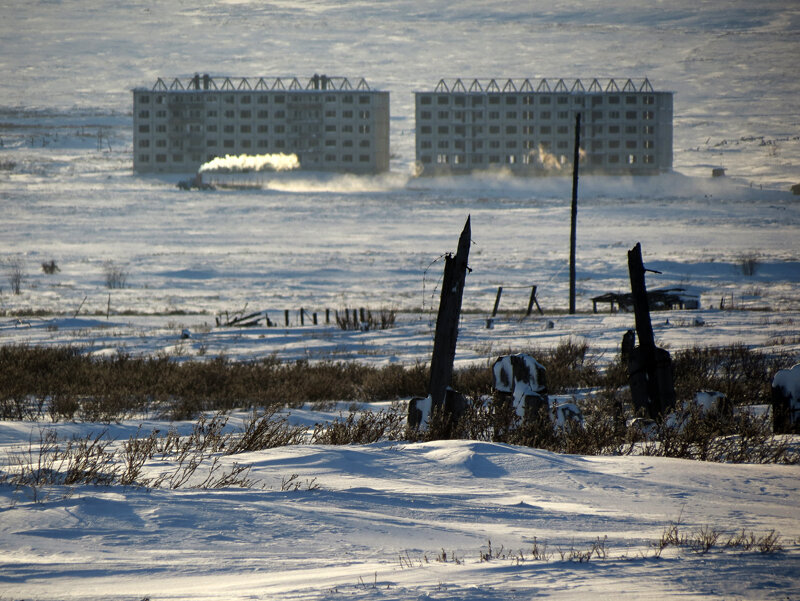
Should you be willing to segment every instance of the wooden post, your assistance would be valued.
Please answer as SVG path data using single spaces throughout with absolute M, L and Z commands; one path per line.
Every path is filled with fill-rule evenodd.
M 289 311 L 288 309 L 284 311 L 285 325 L 287 328 L 289 325 Z
M 542 309 L 540 306 L 536 297 L 537 288 L 536 284 L 531 287 L 531 293 L 529 301 L 526 312 L 526 317 L 532 313 L 532 308 L 533 304 L 535 304 L 540 315 L 544 314 Z
M 304 326 L 304 309 L 301 307 L 299 311 L 300 319 L 300 325 L 303 326 Z
M 640 242 L 628 252 L 628 263 L 635 317 L 636 333 L 640 344 L 634 351 L 629 360 L 629 371 L 631 379 L 631 389 L 634 405 L 638 408 L 644 407 L 651 418 L 655 419 L 671 410 L 674 405 L 675 397 L 671 359 L 668 351 L 656 347 L 650 316 L 649 303 L 645 283 L 645 269 L 643 265 Z
M 456 256 L 448 254 L 445 258 L 445 263 L 440 302 L 437 319 L 431 365 L 431 375 L 429 389 L 432 410 L 444 408 L 447 391 L 451 381 L 458 332 L 458 328 L 471 239 L 471 230 L 470 217 L 468 217 L 459 239 Z
M 316 312 L 315 311 L 312 315 L 313 326 L 314 325 L 318 325 L 318 317 Z
M 577 112 L 576 116 L 574 148 L 573 169 L 573 178 L 571 212 L 570 247 L 569 272 L 570 283 L 569 300 L 569 314 L 575 314 L 576 274 L 575 264 L 576 244 L 577 208 L 577 199 L 579 160 L 580 134 L 581 114 Z
M 503 289 L 503 287 L 499 285 L 497 292 L 492 312 L 492 317 L 495 317 L 497 313 L 500 300 Z
M 325 322 L 326 324 L 330 324 L 330 310 L 331 309 L 327 308 L 325 310 Z

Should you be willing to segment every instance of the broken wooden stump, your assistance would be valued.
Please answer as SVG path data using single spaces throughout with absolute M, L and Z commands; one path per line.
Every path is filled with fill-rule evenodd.
M 446 420 L 455 423 L 466 409 L 466 400 L 450 388 L 457 342 L 458 330 L 464 288 L 471 240 L 471 224 L 469 216 L 460 235 L 455 255 L 446 254 L 444 272 L 431 361 L 430 376 L 427 399 L 419 400 L 412 400 L 409 404 L 408 424 L 412 427 L 424 427 L 428 424 L 425 418 L 436 412 L 445 413 Z

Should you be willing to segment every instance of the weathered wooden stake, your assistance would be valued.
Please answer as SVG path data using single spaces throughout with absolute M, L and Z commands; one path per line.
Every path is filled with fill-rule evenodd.
M 536 297 L 537 287 L 535 284 L 531 289 L 531 294 L 529 300 L 528 306 L 526 312 L 526 316 L 530 316 L 532 312 L 532 308 L 533 304 L 535 304 L 540 315 L 544 315 L 542 308 L 540 306 Z
M 447 390 L 450 385 L 455 355 L 459 321 L 468 262 L 471 234 L 470 216 L 468 217 L 459 239 L 456 256 L 448 254 L 445 258 L 444 273 L 431 362 L 431 376 L 429 388 L 432 410 L 444 408 Z
M 492 317 L 495 317 L 497 313 L 503 289 L 503 287 L 499 285 L 497 292 L 495 301 L 492 312 Z
M 285 325 L 287 328 L 289 325 L 289 311 L 288 309 L 284 311 Z
M 651 418 L 656 419 L 659 415 L 663 415 L 674 407 L 675 397 L 671 360 L 668 351 L 656 347 L 650 316 L 649 303 L 645 283 L 645 269 L 643 265 L 640 242 L 628 252 L 628 264 L 634 308 L 636 329 L 639 345 L 629 356 L 629 369 L 631 389 L 634 405 L 638 408 L 645 408 Z

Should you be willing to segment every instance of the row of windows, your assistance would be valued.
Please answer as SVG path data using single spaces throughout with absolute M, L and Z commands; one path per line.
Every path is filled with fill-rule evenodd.
M 338 111 L 334 109 L 325 110 L 325 118 L 359 119 L 364 120 L 370 119 L 371 114 L 369 110 L 346 110 Z M 250 119 L 254 117 L 258 119 L 270 119 L 270 112 L 266 110 L 253 111 L 248 109 L 239 110 L 237 115 L 235 111 L 230 109 L 222 112 L 225 119 Z M 170 114 L 173 119 L 202 119 L 202 110 L 196 109 L 186 111 L 172 109 Z M 293 120 L 320 119 L 320 110 L 309 111 L 291 110 L 288 117 Z M 165 119 L 169 116 L 167 110 L 158 110 L 153 113 L 156 119 Z M 286 119 L 286 110 L 277 110 L 273 112 L 273 119 Z M 218 118 L 219 112 L 214 109 L 208 109 L 205 114 L 205 118 Z M 150 113 L 149 109 L 141 109 L 137 116 L 142 119 L 150 119 Z
M 488 111 L 488 120 L 491 121 L 504 119 L 509 120 L 534 120 L 551 121 L 554 114 L 550 111 L 537 111 L 526 110 L 524 111 Z M 613 120 L 622 119 L 623 113 L 626 120 L 652 120 L 656 118 L 653 111 L 613 111 L 591 111 L 591 121 L 600 121 L 606 118 Z M 436 112 L 436 117 L 440 120 L 459 120 L 463 121 L 470 118 L 474 122 L 484 121 L 484 111 L 459 111 L 441 110 Z M 420 110 L 418 120 L 423 121 L 433 120 L 433 111 Z M 575 116 L 568 111 L 557 111 L 557 120 L 573 120 Z
M 468 166 L 468 162 L 472 165 L 490 164 L 503 164 L 512 165 L 517 164 L 534 165 L 538 162 L 538 158 L 532 154 L 524 154 L 520 155 L 514 154 L 473 154 L 469 155 L 463 154 L 450 154 L 441 153 L 434 155 L 425 154 L 420 156 L 420 162 L 424 164 L 455 165 Z M 614 165 L 620 164 L 633 165 L 640 163 L 650 165 L 655 164 L 655 156 L 651 154 L 638 155 L 634 154 L 611 154 L 607 155 L 594 155 L 589 157 L 590 164 L 597 165 L 609 164 Z M 560 155 L 554 160 L 563 166 L 567 161 L 566 155 Z
M 590 99 L 591 106 L 624 104 L 629 105 L 635 105 L 640 104 L 651 105 L 655 104 L 655 95 L 608 95 L 604 94 L 566 95 L 528 94 L 498 93 L 486 95 L 476 94 L 446 94 L 418 95 L 418 101 L 420 105 L 429 105 L 434 104 L 441 105 L 467 106 L 498 105 L 502 104 L 509 105 L 549 105 L 553 104 L 562 105 L 569 105 L 571 99 L 573 105 L 583 106 L 586 99 Z
M 174 163 L 182 163 L 186 160 L 193 162 L 200 162 L 202 159 L 202 155 L 198 153 L 187 155 L 180 153 L 174 153 L 170 155 L 163 153 L 158 153 L 153 156 L 153 162 L 158 163 L 167 163 L 168 160 Z M 336 162 L 351 163 L 355 162 L 364 163 L 370 163 L 372 159 L 370 155 L 366 154 L 355 155 L 351 154 L 345 154 L 339 155 L 331 153 L 326 153 L 323 158 L 327 162 Z M 137 156 L 140 163 L 151 163 L 151 155 L 146 153 L 142 153 Z M 217 156 L 213 154 L 208 154 L 206 160 L 211 160 Z
M 321 94 L 312 92 L 303 95 L 295 94 L 291 95 L 279 93 L 249 94 L 221 94 L 217 92 L 198 92 L 178 93 L 168 94 L 155 94 L 152 99 L 154 104 L 192 104 L 204 102 L 222 102 L 226 104 L 284 104 L 288 101 L 292 103 L 319 103 Z M 334 94 L 326 93 L 324 97 L 324 103 L 335 103 L 369 105 L 372 101 L 372 95 Z M 139 94 L 136 98 L 140 104 L 151 104 L 151 94 Z
M 647 139 L 640 142 L 636 140 L 627 140 L 623 141 L 617 140 L 609 140 L 605 141 L 599 140 L 592 141 L 589 148 L 594 151 L 606 149 L 616 149 L 620 148 L 633 149 L 641 148 L 650 149 L 655 147 L 653 140 Z M 499 140 L 489 140 L 485 146 L 491 149 L 497 149 L 501 148 L 512 149 L 520 148 L 537 149 L 540 145 L 550 147 L 551 141 L 539 141 L 532 139 L 519 141 L 515 140 L 506 140 L 504 144 Z M 467 143 L 462 140 L 446 140 L 439 140 L 435 143 L 431 140 L 420 140 L 419 149 L 426 150 L 434 148 L 447 150 L 451 148 L 464 151 L 467 147 Z M 474 150 L 480 150 L 484 148 L 484 140 L 473 140 L 469 146 Z M 556 148 L 568 148 L 572 145 L 566 140 L 556 141 Z
M 435 133 L 440 136 L 468 136 L 472 137 L 481 136 L 485 134 L 498 136 L 502 135 L 511 136 L 520 134 L 525 135 L 550 135 L 554 133 L 558 135 L 568 135 L 572 133 L 573 129 L 565 125 L 558 126 L 544 125 L 538 126 L 528 125 L 524 126 L 510 125 L 502 126 L 496 125 L 484 126 L 480 125 L 470 127 L 469 131 L 464 125 L 439 125 L 435 127 L 428 125 L 421 125 L 418 132 L 422 136 L 429 136 Z M 654 127 L 648 126 L 629 125 L 624 127 L 611 124 L 606 132 L 611 135 L 619 135 L 624 133 L 625 135 L 654 134 Z M 593 136 L 604 135 L 605 131 L 603 126 L 594 126 L 591 131 Z M 585 138 L 585 129 L 581 127 L 581 136 Z

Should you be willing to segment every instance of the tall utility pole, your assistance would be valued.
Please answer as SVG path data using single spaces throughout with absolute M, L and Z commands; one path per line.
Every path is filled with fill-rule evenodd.
M 579 170 L 580 125 L 581 123 L 581 114 L 577 112 L 576 117 L 573 168 L 573 178 L 571 212 L 570 248 L 569 271 L 570 284 L 569 301 L 569 314 L 575 314 L 576 276 L 575 260 L 576 250 L 577 203 L 578 176 Z

